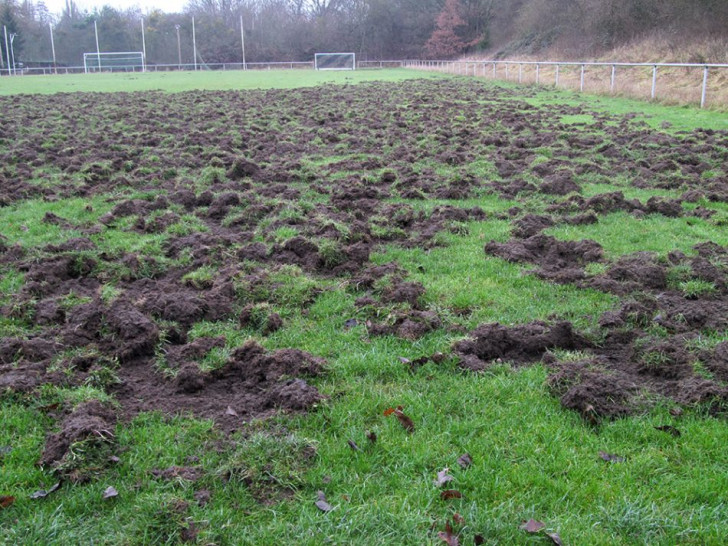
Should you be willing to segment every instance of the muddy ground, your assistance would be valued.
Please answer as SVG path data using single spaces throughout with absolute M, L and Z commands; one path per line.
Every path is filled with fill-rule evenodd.
M 566 407 L 604 417 L 627 415 L 664 396 L 681 404 L 707 403 L 718 409 L 728 396 L 728 342 L 707 346 L 699 342 L 707 332 L 725 332 L 728 319 L 728 249 L 705 240 L 689 256 L 675 251 L 664 257 L 642 252 L 610 260 L 596 241 L 558 241 L 543 231 L 558 224 L 588 224 L 618 210 L 635 215 L 692 216 L 719 223 L 710 204 L 728 202 L 728 134 L 704 130 L 674 134 L 652 129 L 632 116 L 614 116 L 575 106 L 533 106 L 527 101 L 530 91 L 495 90 L 468 80 L 426 80 L 287 90 L 224 92 L 81 94 L 0 98 L 5 118 L 0 128 L 0 207 L 12 207 L 30 199 L 52 202 L 74 197 L 106 205 L 92 222 L 47 213 L 41 222 L 62 228 L 69 236 L 43 246 L 18 245 L 8 226 L 0 229 L 0 264 L 5 273 L 23 274 L 22 286 L 2 306 L 2 315 L 15 326 L 0 339 L 0 390 L 31 394 L 43 384 L 100 386 L 120 402 L 121 416 L 96 403 L 62 415 L 62 432 L 49 438 L 44 460 L 49 465 L 61 459 L 69 443 L 113 427 L 113 420 L 151 409 L 213 418 L 224 430 L 234 430 L 241 420 L 283 410 L 304 412 L 323 398 L 311 382 L 327 368 L 324 360 L 293 348 L 269 352 L 252 340 L 237 348 L 214 370 L 201 369 L 198 363 L 227 342 L 223 337 L 189 337 L 190 330 L 202 321 L 235 321 L 264 338 L 286 325 L 278 314 L 266 311 L 266 295 L 276 292 L 271 275 L 287 264 L 299 267 L 313 280 L 341 279 L 356 295 L 361 313 L 386 307 L 388 322 L 362 315 L 370 335 L 393 335 L 412 340 L 450 324 L 422 302 L 425 289 L 396 264 L 373 266 L 369 255 L 383 243 L 428 249 L 440 243 L 439 231 L 459 232 L 471 220 L 488 221 L 489 215 L 468 199 L 489 193 L 520 203 L 503 216 L 512 222 L 512 240 L 485 244 L 483 258 L 497 257 L 522 264 L 543 279 L 617 294 L 622 304 L 601 317 L 597 332 L 581 333 L 564 320 L 512 326 L 483 324 L 451 348 L 463 368 L 478 371 L 500 360 L 520 365 L 543 361 L 552 371 L 550 385 Z M 619 191 L 583 197 L 583 183 L 607 183 L 620 176 L 643 190 L 673 190 L 679 198 L 628 199 Z M 147 253 L 99 244 L 101 234 L 161 236 L 161 253 Z M 564 116 L 591 116 L 589 124 L 564 123 Z M 471 164 L 490 164 L 489 174 L 473 174 Z M 314 289 L 299 305 L 305 310 L 319 295 Z M 425 209 L 413 205 L 434 199 L 440 204 Z

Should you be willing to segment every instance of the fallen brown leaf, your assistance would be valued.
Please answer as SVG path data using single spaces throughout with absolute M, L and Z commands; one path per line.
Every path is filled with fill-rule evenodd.
M 474 536 L 474 544 L 477 546 L 479 546 L 485 543 L 485 539 L 484 539 L 483 535 L 478 534 Z
M 327 502 L 325 495 L 322 491 L 318 491 L 317 494 L 318 499 L 315 504 L 321 511 L 326 512 L 332 511 L 333 507 Z
M 674 407 L 669 410 L 669 412 L 672 416 L 677 417 L 681 416 L 683 413 L 683 409 L 679 407 Z
M 461 492 L 457 490 L 451 489 L 447 489 L 449 490 L 443 490 L 440 495 L 441 499 L 444 500 L 448 500 L 458 498 L 462 498 L 463 496 Z
M 466 522 L 465 521 L 464 517 L 458 513 L 454 513 L 453 516 L 453 522 L 458 525 L 462 525 Z
M 411 418 L 407 416 L 399 408 L 394 411 L 395 418 L 396 416 L 400 423 L 407 432 L 413 433 L 415 429 L 414 423 Z
M 11 496 L 0 496 L 0 509 L 3 509 L 7 508 L 12 505 L 15 501 L 15 497 Z
M 544 534 L 551 539 L 556 546 L 563 546 L 563 543 L 558 533 L 548 533 L 548 532 Z
M 472 465 L 472 459 L 470 455 L 466 453 L 458 457 L 457 461 L 460 466 L 465 469 Z
M 529 519 L 528 521 L 521 523 L 523 524 L 519 527 L 529 533 L 536 533 L 540 531 L 545 528 L 545 524 L 542 522 L 533 519 Z
M 109 486 L 104 492 L 102 497 L 103 499 L 107 499 L 117 497 L 119 493 L 118 492 L 113 486 Z
M 607 453 L 603 451 L 599 451 L 599 457 L 603 460 L 607 462 L 611 462 L 620 463 L 625 461 L 625 458 L 621 456 Z
M 384 412 L 384 416 L 388 416 L 391 415 L 397 411 L 402 411 L 403 409 L 403 405 L 399 405 L 395 408 L 391 408 L 393 407 L 387 408 Z
M 661 426 L 658 426 L 654 427 L 656 430 L 664 432 L 670 434 L 675 437 L 680 437 L 681 433 L 678 429 L 673 426 L 669 425 L 665 425 Z
M 438 488 L 449 482 L 454 480 L 453 476 L 449 475 L 449 469 L 447 467 L 437 473 L 437 479 L 433 482 Z
M 443 541 L 449 546 L 459 546 L 459 541 L 457 535 L 453 533 L 453 530 L 449 522 L 447 522 L 444 531 L 438 532 L 438 537 Z
M 61 482 L 58 482 L 52 486 L 47 490 L 39 490 L 31 494 L 30 497 L 32 499 L 36 499 L 43 498 L 56 491 L 60 488 Z

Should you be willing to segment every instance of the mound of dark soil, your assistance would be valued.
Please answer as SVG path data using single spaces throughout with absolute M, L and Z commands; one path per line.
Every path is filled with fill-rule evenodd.
M 538 233 L 525 239 L 513 239 L 505 243 L 490 242 L 485 245 L 485 252 L 512 262 L 526 262 L 538 265 L 537 274 L 542 277 L 559 282 L 571 282 L 585 277 L 584 266 L 588 263 L 602 260 L 603 248 L 596 242 L 592 240 L 570 241 L 561 241 L 551 236 Z M 528 220 L 529 227 L 524 227 L 525 231 L 530 231 L 532 226 L 540 226 L 544 221 L 538 221 Z
M 72 444 L 90 437 L 95 437 L 107 442 L 113 438 L 116 421 L 116 416 L 113 411 L 97 401 L 91 401 L 80 405 L 72 413 L 62 420 L 60 432 L 48 436 L 40 461 L 42 465 L 51 466 L 62 461 Z
M 405 339 L 414 341 L 428 333 L 441 327 L 442 323 L 437 314 L 431 311 L 421 311 L 414 310 L 407 312 L 398 312 L 393 315 L 387 323 L 378 323 L 368 322 L 367 327 L 370 335 L 378 336 L 391 334 Z
M 268 415 L 278 409 L 296 411 L 309 409 L 323 398 L 316 388 L 308 384 L 303 378 L 317 376 L 323 371 L 324 361 L 300 350 L 290 349 L 268 352 L 255 342 L 251 341 L 235 351 L 223 368 L 204 373 L 195 362 L 181 363 L 175 380 L 167 380 L 148 366 L 123 367 L 120 371 L 122 383 L 114 389 L 114 394 L 121 403 L 126 415 L 133 415 L 140 411 L 159 410 L 169 414 L 189 413 L 198 417 L 211 418 L 224 430 L 235 430 L 247 418 Z M 198 340 L 175 351 L 175 360 L 202 354 L 218 344 L 213 338 Z
M 522 326 L 506 327 L 496 323 L 482 325 L 469 334 L 469 338 L 454 345 L 453 350 L 461 358 L 461 366 L 474 371 L 485 369 L 495 360 L 508 361 L 515 364 L 524 364 L 540 360 L 546 352 L 553 349 L 576 350 L 590 347 L 589 343 L 574 331 L 570 322 L 560 322 L 552 326 L 539 322 L 535 322 Z

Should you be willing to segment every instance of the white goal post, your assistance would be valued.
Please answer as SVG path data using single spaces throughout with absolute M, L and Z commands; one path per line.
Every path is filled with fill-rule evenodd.
M 315 70 L 356 70 L 356 58 L 355 53 L 316 53 L 314 66 Z
M 143 52 L 109 52 L 99 53 L 93 52 L 83 54 L 84 60 L 84 68 L 86 73 L 92 72 L 113 71 L 145 71 L 145 61 Z

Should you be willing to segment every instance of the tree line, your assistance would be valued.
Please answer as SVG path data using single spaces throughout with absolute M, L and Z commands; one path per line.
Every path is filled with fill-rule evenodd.
M 52 59 L 51 36 L 53 32 L 57 63 L 74 67 L 82 63 L 82 53 L 96 51 L 94 28 L 96 22 L 101 51 L 142 51 L 142 23 L 149 64 L 193 63 L 192 20 L 194 16 L 199 63 L 241 62 L 242 58 L 240 17 L 243 21 L 247 61 L 309 61 L 317 51 L 352 51 L 362 59 L 445 58 L 481 52 L 534 53 L 558 43 L 575 55 L 594 54 L 659 30 L 673 36 L 725 35 L 728 24 L 728 2 L 724 0 L 190 0 L 181 13 L 166 13 L 157 10 L 144 14 L 138 9 L 120 10 L 107 6 L 92 11 L 80 10 L 73 0 L 68 0 L 61 14 L 51 14 L 42 1 L 1 0 L 0 22 L 13 36 L 14 59 L 24 62 L 48 62 Z M 6 57 L 4 36 L 0 36 L 3 67 Z

